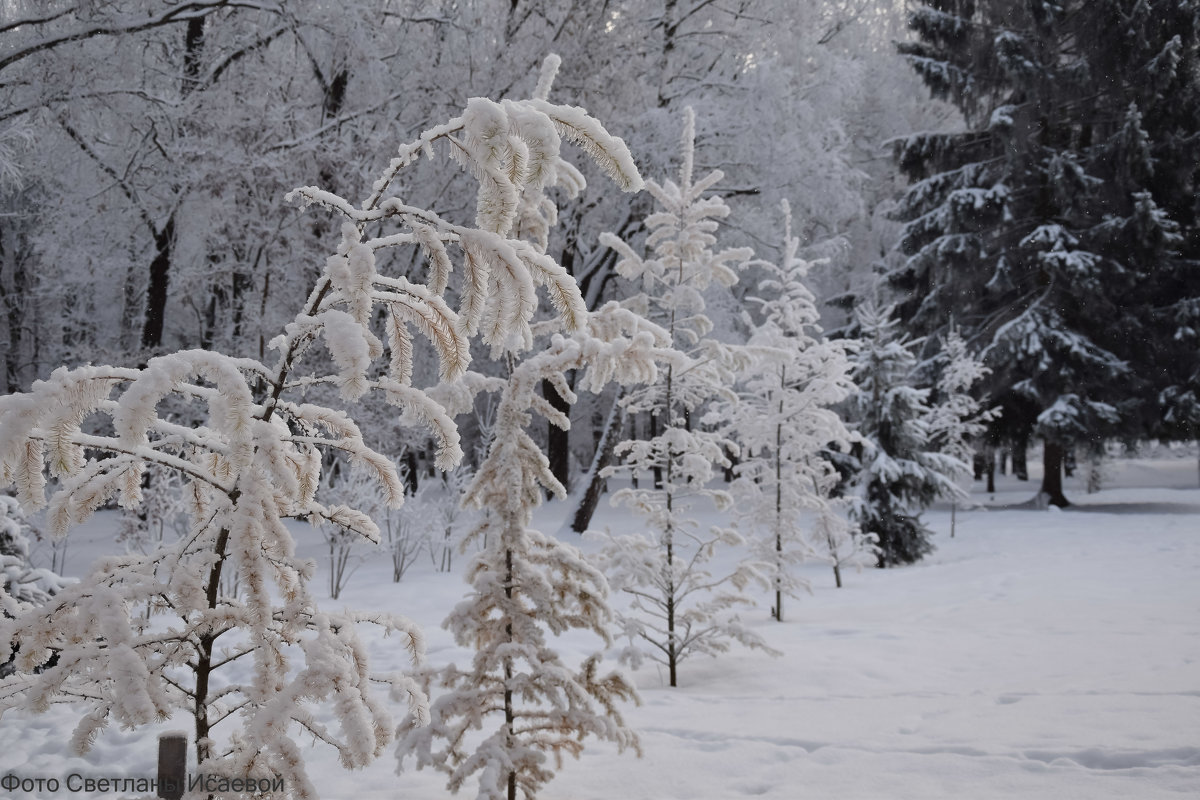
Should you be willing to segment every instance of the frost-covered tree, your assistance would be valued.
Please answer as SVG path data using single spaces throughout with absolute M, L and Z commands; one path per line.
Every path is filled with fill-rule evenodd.
M 966 466 L 952 456 L 934 451 L 930 440 L 928 390 L 913 386 L 917 361 L 907 336 L 897 334 L 898 322 L 892 317 L 892 307 L 880 308 L 867 301 L 855 309 L 860 338 L 852 376 L 860 391 L 852 400 L 856 431 L 862 439 L 856 446 L 860 467 L 853 480 L 856 504 L 855 513 L 862 531 L 877 536 L 878 566 L 886 567 L 915 562 L 933 550 L 929 530 L 921 520 L 921 512 L 939 495 L 954 496 L 962 492 L 952 478 Z
M 428 675 L 432 722 L 427 725 L 414 716 L 401 726 L 400 759 L 415 753 L 417 767 L 430 765 L 448 774 L 448 788 L 456 793 L 470 776 L 478 775 L 478 799 L 533 798 L 555 772 L 548 759 L 580 754 L 585 736 L 615 741 L 620 749 L 637 743 L 625 726 L 615 705 L 635 697 L 634 688 L 618 673 L 601 674 L 597 654 L 575 668 L 566 666 L 548 638 L 576 629 L 593 632 L 608 646 L 611 621 L 605 577 L 575 548 L 529 527 L 544 488 L 563 498 L 565 490 L 550 471 L 548 459 L 528 433 L 534 411 L 560 426 L 570 422 L 540 394 L 541 381 L 550 381 L 569 403 L 576 397 L 566 383 L 566 372 L 577 369 L 579 388 L 598 392 L 608 382 L 634 383 L 654 381 L 657 361 L 669 355 L 665 333 L 614 303 L 592 313 L 586 329 L 570 337 L 554 334 L 548 347 L 514 366 L 497 409 L 492 445 L 463 502 L 482 511 L 483 518 L 467 540 L 484 543 L 466 570 L 473 592 L 452 611 L 445 624 L 460 645 L 475 650 L 470 666 L 451 665 Z M 485 731 L 482 743 L 471 737 L 474 730 Z
M 972 394 L 972 390 L 989 372 L 988 368 L 970 352 L 965 341 L 956 328 L 952 327 L 943 340 L 939 359 L 942 363 L 937 383 L 937 402 L 930 410 L 928 421 L 930 443 L 933 449 L 951 456 L 963 465 L 963 470 L 954 476 L 957 481 L 969 477 L 978 440 L 987 429 L 987 424 L 999 415 L 998 409 L 985 409 L 982 402 Z M 958 502 L 956 497 L 952 504 L 951 536 L 955 536 L 955 519 Z
M 837 497 L 828 501 L 818 514 L 812 539 L 819 554 L 831 564 L 837 589 L 843 587 L 843 569 L 848 566 L 860 572 L 864 567 L 877 565 L 879 557 L 878 536 L 874 533 L 862 531 L 853 519 L 855 506 L 853 498 Z
M 628 244 L 609 233 L 600 240 L 619 254 L 618 273 L 641 284 L 643 292 L 625 302 L 662 325 L 682 359 L 669 363 L 654 384 L 629 391 L 623 401 L 628 414 L 649 413 L 653 434 L 647 439 L 626 441 L 615 446 L 623 464 L 605 469 L 604 474 L 654 475 L 654 480 L 617 491 L 611 502 L 629 507 L 646 521 L 646 531 L 609 537 L 601 558 L 610 581 L 631 597 L 631 613 L 622 616 L 622 626 L 637 643 L 624 653 L 636 662 L 644 645 L 651 658 L 667 666 L 670 686 L 677 686 L 677 664 L 691 654 L 723 652 L 733 640 L 752 647 L 766 646 L 730 612 L 730 607 L 750 602 L 742 592 L 749 581 L 762 578 L 748 563 L 714 576 L 705 567 L 720 546 L 743 545 L 743 539 L 730 529 L 703 529 L 689 514 L 700 503 L 724 511 L 732 502 L 728 492 L 708 487 L 716 465 L 729 465 L 726 453 L 734 445 L 720 431 L 708 429 L 699 419 L 707 403 L 718 399 L 737 400 L 731 389 L 737 369 L 747 363 L 743 350 L 714 339 L 703 293 L 711 286 L 731 287 L 737 280 L 737 271 L 753 253 L 747 248 L 713 249 L 717 242 L 715 231 L 730 209 L 718 195 L 704 196 L 723 176 L 718 169 L 697 180 L 693 177 L 695 121 L 691 108 L 685 110 L 681 165 L 677 182 L 647 182 L 647 187 L 662 209 L 646 218 L 648 257 L 639 256 Z
M 370 671 L 356 624 L 374 623 L 407 639 L 414 658 L 421 657 L 421 634 L 404 618 L 385 613 L 323 613 L 310 592 L 311 564 L 297 559 L 285 518 L 330 521 L 377 541 L 378 526 L 357 508 L 324 505 L 318 498 L 323 450 L 333 450 L 377 479 L 392 506 L 402 503 L 403 486 L 392 460 L 366 445 L 358 425 L 343 411 L 306 401 L 302 394 L 325 386 L 349 401 L 376 394 L 422 423 L 435 443 L 437 464 L 450 468 L 462 457 L 456 425 L 446 411 L 413 381 L 414 333 L 428 341 L 445 380 L 465 372 L 472 336 L 497 349 L 527 343 L 541 285 L 569 331 L 586 324 L 578 289 L 565 271 L 531 244 L 507 236 L 515 229 L 543 231 L 554 215 L 542 192 L 555 184 L 580 189 L 579 172 L 558 155 L 562 138 L 575 140 L 627 189 L 640 183 L 626 148 L 582 110 L 535 98 L 524 101 L 473 99 L 463 113 L 402 146 L 359 206 L 315 186 L 298 189 L 290 197 L 335 210 L 345 218 L 337 251 L 326 260 L 302 310 L 270 346 L 278 355 L 274 365 L 197 349 L 153 358 L 143 368 L 62 367 L 27 393 L 0 397 L 0 475 L 28 509 L 47 505 L 50 525 L 59 536 L 113 497 L 125 508 L 140 504 L 142 475 L 153 464 L 183 475 L 190 522 L 189 535 L 150 552 L 100 560 L 81 583 L 65 588 L 37 612 L 0 620 L 0 660 L 18 646 L 16 673 L 0 683 L 0 712 L 17 706 L 37 711 L 54 702 L 78 702 L 86 711 L 72 738 L 72 748 L 83 752 L 108 722 L 133 727 L 183 713 L 193 721 L 197 771 L 217 775 L 283 778 L 295 797 L 312 797 L 295 731 L 333 746 L 348 768 L 368 763 L 392 740 L 395 726 L 375 683 L 408 700 L 416 718 L 427 716 L 425 694 L 401 670 L 379 677 Z M 475 224 L 459 224 L 389 193 L 402 170 L 441 147 L 479 181 Z M 426 280 L 380 273 L 376 266 L 397 246 L 417 246 L 430 262 Z M 303 374 L 303 355 L 326 350 L 330 370 Z M 455 311 L 444 298 L 456 260 L 461 268 Z M 145 630 L 130 614 L 149 603 L 161 611 Z M 242 595 L 222 594 L 222 575 L 237 570 Z M 333 722 L 319 721 L 311 706 L 328 701 Z M 180 418 L 159 413 L 159 406 L 188 410 Z
M 853 394 L 847 340 L 827 340 L 823 335 L 814 298 L 805 281 L 810 265 L 796 255 L 801 242 L 792 235 L 790 208 L 784 203 L 784 245 L 781 263 L 755 262 L 767 275 L 758 285 L 758 296 L 749 299 L 760 307 L 757 319 L 746 320 L 754 329 L 747 345 L 757 358 L 739 388 L 739 400 L 727 408 L 728 426 L 739 444 L 740 458 L 734 469 L 737 478 L 734 484 L 738 521 L 750 529 L 759 558 L 770 566 L 768 574 L 776 597 L 771 616 L 783 621 L 783 597 L 808 588 L 791 567 L 825 549 L 839 568 L 832 520 L 821 520 L 826 536 L 815 536 L 802 515 L 811 512 L 820 517 L 834 513 L 829 497 L 840 477 L 823 452 L 832 447 L 848 453 L 853 437 L 834 409 Z

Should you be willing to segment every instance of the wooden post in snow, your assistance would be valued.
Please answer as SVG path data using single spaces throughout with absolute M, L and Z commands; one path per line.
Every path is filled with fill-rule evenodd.
M 177 732 L 160 734 L 159 741 L 157 786 L 157 796 L 165 800 L 180 800 L 186 788 L 187 738 L 185 734 Z

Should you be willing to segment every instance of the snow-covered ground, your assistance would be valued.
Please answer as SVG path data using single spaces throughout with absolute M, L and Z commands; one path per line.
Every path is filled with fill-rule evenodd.
M 789 603 L 784 624 L 768 621 L 768 599 L 744 615 L 782 656 L 735 650 L 722 658 L 685 661 L 679 689 L 669 689 L 653 664 L 635 673 L 643 704 L 625 715 L 641 736 L 642 758 L 594 743 L 579 761 L 568 761 L 542 797 L 558 800 L 704 798 L 1055 798 L 1179 798 L 1200 796 L 1200 497 L 1194 456 L 1114 462 L 1108 490 L 1085 496 L 1078 480 L 1066 482 L 1073 509 L 1040 511 L 1002 507 L 1030 498 L 1036 486 L 1001 477 L 996 495 L 974 497 L 992 508 L 957 513 L 957 537 L 949 538 L 950 510 L 936 507 L 925 517 L 937 533 L 937 552 L 917 567 L 848 574 L 845 588 L 836 590 L 828 567 L 808 565 L 814 595 Z M 75 717 L 65 708 L 39 716 L 9 714 L 0 723 L 0 773 L 64 779 L 69 772 L 123 776 L 153 775 L 157 731 L 105 731 L 86 759 L 64 752 Z M 428 633 L 430 663 L 464 659 L 439 622 L 465 589 L 460 573 L 438 574 L 426 559 L 395 585 L 387 558 L 365 558 L 337 606 L 396 609 L 420 622 Z M 447 796 L 439 773 L 407 771 L 396 777 L 390 755 L 363 771 L 344 772 L 330 751 L 312 750 L 310 771 L 326 798 L 434 798 Z M 76 535 L 68 555 L 68 573 L 83 569 L 90 556 L 103 551 L 114 518 L 103 515 Z M 595 524 L 616 529 L 634 523 L 625 513 L 602 507 Z M 316 532 L 297 529 L 305 550 L 325 566 Z M 551 505 L 537 516 L 544 529 L 557 529 L 565 509 Z M 403 661 L 387 640 L 373 643 L 376 659 Z M 584 637 L 563 642 L 563 649 L 583 652 L 596 643 Z

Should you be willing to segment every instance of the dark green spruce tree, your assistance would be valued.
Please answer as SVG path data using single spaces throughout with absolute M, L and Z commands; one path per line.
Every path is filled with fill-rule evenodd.
M 941 334 L 951 318 L 992 370 L 989 391 L 1004 410 L 993 433 L 1015 443 L 1036 435 L 1045 442 L 1043 492 L 1048 502 L 1065 506 L 1060 467 L 1067 448 L 1112 436 L 1195 435 L 1200 294 L 1197 181 L 1200 156 L 1200 4 L 1175 0 L 929 0 L 916 4 L 908 23 L 918 38 L 899 47 L 934 95 L 952 102 L 964 115 L 965 131 L 910 135 L 894 142 L 897 162 L 911 182 L 897 215 L 906 223 L 901 248 L 904 259 L 888 278 L 906 296 L 899 313 L 916 334 Z
M 855 308 L 855 329 L 858 335 L 851 376 L 859 391 L 850 401 L 849 417 L 860 439 L 851 452 L 858 463 L 851 480 L 852 512 L 863 534 L 872 537 L 878 549 L 878 567 L 889 567 L 918 561 L 933 550 L 931 531 L 920 518 L 922 513 L 938 496 L 955 497 L 962 495 L 953 478 L 965 465 L 951 456 L 936 451 L 931 440 L 929 390 L 913 386 L 918 365 L 909 336 L 899 333 L 892 307 L 880 308 L 868 300 Z

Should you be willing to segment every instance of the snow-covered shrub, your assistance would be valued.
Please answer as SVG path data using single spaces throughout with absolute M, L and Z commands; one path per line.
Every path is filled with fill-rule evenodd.
M 322 477 L 322 494 L 327 503 L 354 509 L 375 521 L 377 525 L 396 509 L 388 508 L 387 498 L 377 481 L 367 472 L 338 463 L 336 467 L 327 469 Z M 357 529 L 343 525 L 334 520 L 326 520 L 318 526 L 329 556 L 329 598 L 336 600 L 361 561 L 362 555 L 358 550 L 364 540 Z M 382 537 L 376 544 L 382 544 Z
M 95 366 L 58 369 L 28 393 L 0 397 L 0 484 L 14 484 L 26 509 L 48 506 L 50 525 L 60 536 L 113 497 L 126 509 L 140 505 L 143 473 L 154 464 L 182 475 L 190 525 L 187 536 L 146 553 L 101 559 L 78 585 L 66 587 L 37 612 L 0 620 L 0 661 L 18 645 L 15 674 L 0 682 L 0 715 L 10 708 L 44 709 L 52 702 L 78 702 L 85 712 L 71 739 L 72 750 L 85 751 L 109 721 L 132 728 L 183 713 L 193 720 L 197 772 L 220 776 L 283 779 L 294 797 L 313 797 L 295 731 L 333 746 L 347 768 L 368 763 L 393 739 L 395 727 L 379 686 L 406 700 L 416 720 L 427 718 L 425 693 L 396 665 L 383 677 L 372 674 L 356 627 L 367 622 L 405 638 L 414 661 L 422 656 L 421 634 L 407 620 L 385 611 L 324 613 L 310 591 L 313 563 L 297 559 L 286 518 L 333 523 L 378 542 L 378 525 L 359 510 L 318 500 L 324 451 L 332 450 L 377 480 L 389 505 L 400 506 L 405 491 L 392 460 L 366 445 L 356 422 L 342 410 L 305 401 L 306 388 L 331 385 L 346 402 L 374 392 L 427 428 L 440 468 L 452 468 L 462 457 L 457 428 L 443 407 L 411 382 L 415 334 L 428 341 L 448 382 L 465 373 L 476 334 L 497 352 L 529 343 L 538 287 L 544 287 L 566 330 L 584 329 L 587 315 L 575 281 L 537 247 L 508 234 L 545 231 L 555 214 L 541 192 L 553 184 L 580 189 L 581 174 L 558 155 L 563 137 L 582 145 L 625 189 L 641 186 L 627 149 L 581 109 L 552 104 L 540 97 L 525 101 L 471 99 L 465 112 L 402 146 L 359 206 L 318 187 L 299 188 L 289 197 L 342 214 L 341 238 L 300 312 L 270 344 L 278 356 L 273 365 L 196 349 L 153 358 L 142 368 Z M 480 182 L 475 224 L 458 224 L 388 193 L 403 168 L 442 146 Z M 378 273 L 376 253 L 398 246 L 418 246 L 430 262 L 425 281 Z M 305 352 L 322 345 L 333 363 L 330 372 L 302 374 Z M 150 602 L 160 608 L 159 624 L 138 634 L 130 612 Z M 182 425 L 157 414 L 165 398 L 189 409 L 196 424 Z M 223 576 L 237 570 L 242 591 L 237 598 L 222 593 Z M 458 262 L 457 311 L 443 299 Z M 333 721 L 318 723 L 312 705 L 327 704 Z M 47 498 L 46 470 L 59 481 Z M 57 665 L 35 673 L 55 653 Z
M 413 523 L 408 517 L 394 514 L 389 509 L 384 518 L 384 532 L 383 545 L 391 559 L 393 582 L 397 583 L 401 581 L 426 543 L 416 532 Z
M 474 479 L 474 472 L 463 464 L 454 469 L 441 473 L 440 479 L 424 481 L 404 512 L 407 524 L 414 528 L 415 537 L 427 548 L 434 567 L 441 572 L 449 572 L 452 567 L 454 553 L 463 546 L 463 534 L 471 525 L 476 515 L 474 511 L 463 506 L 462 498 Z
M 662 210 L 647 217 L 649 257 L 642 257 L 613 234 L 604 234 L 600 241 L 618 253 L 617 272 L 641 284 L 645 291 L 625 302 L 662 325 L 680 356 L 666 366 L 656 383 L 628 391 L 623 401 L 628 414 L 647 413 L 657 422 L 658 433 L 649 439 L 625 441 L 614 448 L 624 463 L 604 469 L 601 475 L 651 473 L 656 479 L 616 491 L 611 502 L 628 506 L 646 521 L 646 531 L 609 537 L 599 560 L 613 585 L 631 597 L 631 613 L 621 617 L 621 625 L 635 643 L 624 654 L 635 662 L 645 654 L 667 666 L 670 686 L 677 685 L 677 664 L 691 654 L 721 652 L 734 640 L 751 647 L 766 647 L 761 638 L 741 624 L 731 607 L 752 602 L 742 593 L 750 581 L 764 580 L 748 562 L 723 575 L 711 575 L 706 566 L 720 546 L 742 546 L 742 537 L 731 529 L 703 530 L 688 514 L 700 502 L 725 511 L 732 502 L 728 492 L 708 487 L 716 465 L 728 465 L 727 453 L 736 447 L 718 430 L 708 428 L 699 417 L 711 400 L 737 401 L 732 389 L 736 372 L 748 362 L 743 349 L 708 337 L 712 329 L 703 294 L 713 284 L 728 287 L 737 282 L 737 271 L 753 254 L 748 248 L 714 250 L 716 227 L 730 210 L 719 196 L 704 194 L 723 177 L 719 169 L 694 180 L 694 115 L 689 107 L 685 114 L 679 182 L 646 183 Z
M 45 604 L 69 582 L 49 569 L 33 567 L 30 561 L 30 542 L 26 532 L 29 530 L 16 498 L 0 493 L 0 615 L 13 616 L 26 607 Z

